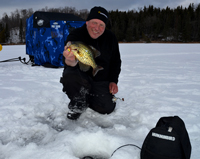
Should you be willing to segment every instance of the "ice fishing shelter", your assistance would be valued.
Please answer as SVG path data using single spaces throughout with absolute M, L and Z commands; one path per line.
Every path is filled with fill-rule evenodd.
M 63 66 L 62 59 L 62 55 L 64 48 L 64 44 L 70 32 L 71 31 L 76 28 L 81 27 L 85 22 L 84 20 L 72 14 L 62 13 L 45 12 L 37 11 L 30 17 L 26 20 L 26 54 L 31 55 L 29 56 L 34 57 L 34 63 L 37 65 L 49 65 L 55 67 L 59 67 Z

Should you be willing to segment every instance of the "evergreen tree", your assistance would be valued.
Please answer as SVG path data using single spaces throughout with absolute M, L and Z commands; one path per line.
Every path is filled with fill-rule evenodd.
M 183 28 L 183 38 L 184 42 L 189 42 L 191 39 L 191 31 L 190 20 L 190 16 L 188 12 L 186 11 L 188 10 L 185 10 L 186 14 L 185 12 L 186 17 L 185 15 L 185 20 Z
M 133 22 L 131 21 L 129 21 L 127 30 L 126 31 L 125 36 L 126 34 L 125 41 L 128 42 L 132 42 L 133 40 Z
M 182 18 L 181 20 L 182 9 L 180 7 L 176 7 L 178 8 L 174 10 L 174 25 L 173 36 L 175 41 L 180 41 L 180 37 L 179 37 L 181 34 L 181 24 Z
M 20 43 L 23 43 L 23 28 L 22 19 L 20 19 L 20 24 L 19 31 L 19 35 Z
M 9 28 L 7 23 L 6 22 L 5 33 L 5 42 L 7 43 L 9 41 L 10 37 L 10 33 Z
M 195 36 L 196 34 L 195 40 L 200 42 L 200 4 L 199 4 L 196 9 L 196 25 L 197 27 L 195 31 Z
M 0 43 L 5 43 L 5 29 L 1 23 L 0 24 Z

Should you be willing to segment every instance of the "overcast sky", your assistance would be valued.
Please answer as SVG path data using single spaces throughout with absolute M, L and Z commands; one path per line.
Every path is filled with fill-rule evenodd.
M 154 7 L 159 8 L 166 8 L 167 6 L 171 8 L 175 8 L 178 6 L 188 7 L 190 3 L 199 4 L 200 0 L 0 0 L 0 18 L 2 18 L 3 14 L 3 13 L 7 13 L 9 15 L 17 9 L 19 10 L 23 9 L 27 9 L 32 8 L 34 12 L 35 11 L 46 7 L 51 8 L 65 7 L 66 6 L 71 7 L 75 7 L 77 10 L 86 9 L 90 10 L 93 6 L 101 6 L 105 8 L 109 11 L 110 10 L 122 10 L 120 11 L 137 10 L 138 8 L 142 8 L 145 6 L 153 5 Z

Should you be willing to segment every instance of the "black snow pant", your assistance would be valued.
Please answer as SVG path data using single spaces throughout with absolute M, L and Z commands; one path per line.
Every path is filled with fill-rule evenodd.
M 80 69 L 76 67 L 69 67 L 64 70 L 63 75 L 60 80 L 60 81 L 63 85 L 63 92 L 67 94 L 69 99 L 70 99 L 69 108 L 70 110 L 75 112 L 80 113 L 84 112 L 88 107 L 101 114 L 110 114 L 115 109 L 116 103 L 112 101 L 113 96 L 109 91 L 109 82 L 107 81 L 103 81 L 97 82 L 93 81 L 91 77 L 90 77 L 84 72 L 80 71 Z

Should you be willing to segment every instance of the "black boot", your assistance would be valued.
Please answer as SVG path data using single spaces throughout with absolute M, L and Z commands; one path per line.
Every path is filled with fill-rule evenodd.
M 83 112 L 87 109 L 89 105 L 87 101 L 88 101 L 87 97 L 88 98 L 89 91 L 83 87 L 80 89 L 80 93 L 79 96 L 74 97 L 70 102 L 68 106 L 70 111 L 68 112 L 67 117 L 68 118 L 72 120 L 77 120 Z

